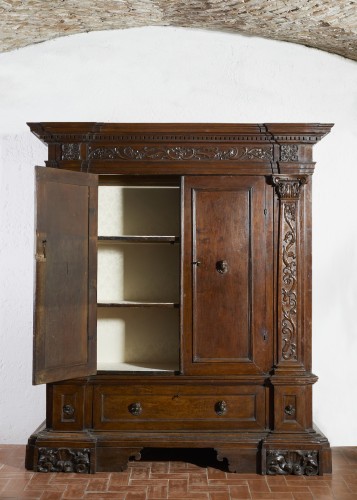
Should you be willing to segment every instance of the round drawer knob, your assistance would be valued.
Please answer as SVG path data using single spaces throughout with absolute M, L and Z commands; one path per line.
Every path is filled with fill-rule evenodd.
M 215 405 L 215 410 L 216 414 L 220 416 L 226 414 L 227 410 L 227 403 L 224 401 L 218 401 Z
M 292 405 L 287 405 L 284 410 L 286 414 L 291 416 L 295 414 L 295 410 L 296 411 L 294 406 Z
M 130 404 L 128 408 L 129 411 L 132 415 L 137 416 L 141 414 L 142 412 L 142 407 L 140 402 L 137 402 Z
M 66 415 L 68 417 L 73 417 L 75 410 L 73 406 L 69 404 L 65 404 L 67 405 L 64 405 L 62 410 L 64 415 Z

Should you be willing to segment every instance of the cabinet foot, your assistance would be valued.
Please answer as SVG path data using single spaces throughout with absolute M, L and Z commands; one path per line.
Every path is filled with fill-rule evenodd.
M 260 450 L 257 449 L 257 447 L 253 448 L 225 448 L 215 448 L 217 455 L 217 460 L 222 462 L 226 458 L 229 472 L 236 473 L 259 473 L 259 462 Z
M 141 459 L 141 452 L 142 448 L 136 448 L 98 447 L 96 451 L 97 453 L 97 461 L 96 472 L 121 472 L 127 469 L 129 460 L 133 457 L 136 461 Z

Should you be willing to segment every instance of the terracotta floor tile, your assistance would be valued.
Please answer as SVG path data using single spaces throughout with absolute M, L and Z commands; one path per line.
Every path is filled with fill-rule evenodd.
M 56 492 L 45 490 L 44 489 L 43 494 L 41 497 L 41 500 L 61 500 L 62 498 L 62 492 Z
M 158 484 L 157 482 L 153 482 L 153 484 L 148 486 L 147 493 L 147 499 L 157 498 L 164 499 L 168 498 L 168 484 Z
M 168 473 L 170 464 L 166 462 L 153 462 L 151 467 L 150 470 L 151 470 L 151 474 L 154 473 Z
M 9 479 L 6 485 L 3 489 L 3 491 L 23 491 L 26 487 L 28 485 L 28 481 L 26 479 L 22 479 L 12 478 L 13 479 Z M 38 488 L 39 487 L 35 488 L 38 489 Z
M 266 480 L 269 486 L 272 485 L 276 486 L 277 485 L 281 485 L 286 486 L 286 481 L 285 476 L 266 476 Z
M 333 497 L 337 500 L 356 500 L 357 498 L 357 494 L 349 493 L 342 493 Z
M 312 494 L 313 493 L 305 492 L 294 492 L 292 493 L 294 500 L 310 500 L 314 498 Z
M 146 488 L 144 491 L 140 492 L 128 492 L 125 498 L 127 500 L 146 500 L 147 496 Z
M 73 485 L 71 484 L 64 490 L 63 495 L 63 499 L 70 499 L 83 498 L 84 496 L 86 485 Z
M 1 478 L 0 476 L 0 492 L 4 489 L 7 484 L 8 484 L 9 480 L 8 478 Z M 0 469 L 0 473 L 1 475 L 1 471 Z
M 309 492 L 310 488 L 306 485 L 300 485 L 295 483 L 295 484 L 291 486 L 283 485 L 269 485 L 270 491 L 273 492 Z
M 240 479 L 238 474 L 237 476 L 236 474 L 236 478 L 222 479 L 209 479 L 208 481 L 208 485 L 248 485 L 249 480 L 245 479 Z
M 224 472 L 220 470 L 209 467 L 207 469 L 207 475 L 208 479 L 227 479 L 227 474 Z
M 129 480 L 130 474 L 129 472 L 122 472 L 118 473 L 113 473 L 110 477 L 108 484 L 108 489 L 109 491 L 116 490 L 117 487 L 121 486 L 125 486 L 129 484 Z
M 293 499 L 293 497 L 292 493 L 278 493 L 256 492 L 252 492 L 251 497 L 254 500 L 258 500 L 262 499 L 263 500 L 289 500 Z
M 251 492 L 270 492 L 270 490 L 267 483 L 264 479 L 262 480 L 257 479 L 255 480 L 248 480 L 248 485 Z
M 189 489 L 193 486 L 203 486 L 207 487 L 208 483 L 208 480 L 206 471 L 201 472 L 190 472 L 189 475 Z
M 148 467 L 134 467 L 136 468 L 132 468 L 130 474 L 130 479 L 148 479 L 150 474 L 150 468 Z
M 244 486 L 234 485 L 235 486 L 230 486 L 229 489 L 231 500 L 240 499 L 250 499 L 252 498 L 250 494 L 248 486 Z
M 137 480 L 130 480 L 130 482 L 128 488 L 128 489 L 133 486 L 150 486 L 154 484 L 160 486 L 168 486 L 168 480 L 163 479 L 159 480 L 146 479 L 140 480 L 141 479 Z
M 85 491 L 87 492 L 91 492 L 95 491 L 100 492 L 109 490 L 108 489 L 109 479 L 102 479 L 98 478 L 98 480 L 95 476 L 95 479 L 90 479 L 87 487 Z
M 168 491 L 168 496 L 178 498 L 182 495 L 186 495 L 188 492 L 188 480 L 186 479 L 171 479 L 169 480 Z
M 168 496 L 169 500 L 208 500 L 209 498 L 209 494 L 207 493 L 193 493 L 189 492 L 191 493 L 181 494 L 179 495 L 181 496 L 175 497 Z
M 35 491 L 36 490 L 22 491 L 16 490 L 12 491 L 10 490 L 5 491 L 7 492 L 3 491 L 0 495 L 0 499 L 7 498 L 14 498 L 19 499 L 26 498 L 37 499 L 41 498 L 42 494 L 43 494 L 43 490 L 39 490 Z
M 164 474 L 160 473 L 150 474 L 150 479 L 160 479 L 179 480 L 188 480 L 188 473 L 182 474 L 184 473 L 170 473 Z
M 210 500 L 230 500 L 231 498 L 230 493 L 228 492 L 225 493 L 221 492 L 211 492 L 210 495 Z
M 90 492 L 85 494 L 84 498 L 87 500 L 92 500 L 107 499 L 124 500 L 127 494 L 127 490 L 126 490 L 122 492 L 99 492 L 101 493 L 95 492 Z M 40 499 L 43 500 L 45 499 Z

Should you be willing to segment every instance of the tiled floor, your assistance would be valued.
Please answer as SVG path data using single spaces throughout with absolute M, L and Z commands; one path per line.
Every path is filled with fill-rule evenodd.
M 0 445 L 0 499 L 39 499 L 43 500 L 76 499 L 114 499 L 121 500 L 172 499 L 213 500 L 248 499 L 299 499 L 303 500 L 314 499 L 335 499 L 340 500 L 357 499 L 357 447 L 333 448 L 333 474 L 321 477 L 272 476 L 244 475 L 231 474 L 212 467 L 207 468 L 184 462 L 165 462 L 149 461 L 131 462 L 127 471 L 120 473 L 100 473 L 93 475 L 67 474 L 59 473 L 55 474 L 33 473 L 23 468 L 25 446 Z

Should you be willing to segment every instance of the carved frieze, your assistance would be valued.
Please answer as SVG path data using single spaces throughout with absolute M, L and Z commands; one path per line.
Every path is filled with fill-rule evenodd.
M 88 159 L 113 160 L 147 160 L 151 161 L 170 160 L 178 161 L 193 160 L 243 160 L 252 160 L 273 161 L 273 146 L 259 147 L 226 147 L 222 146 L 212 147 L 207 147 L 167 146 L 164 145 L 159 147 L 154 146 L 152 147 L 133 148 L 132 146 L 113 146 L 89 147 Z
M 79 160 L 80 158 L 80 144 L 78 143 L 64 143 L 61 148 L 62 152 L 62 160 Z
M 292 162 L 297 161 L 299 160 L 298 153 L 298 145 L 292 144 L 284 144 L 280 146 L 280 161 L 285 162 Z
M 302 476 L 300 475 L 314 476 L 319 474 L 318 452 L 311 450 L 299 450 L 295 451 L 289 450 L 268 450 L 266 458 L 266 473 L 269 475 L 295 475 Z
M 83 449 L 57 448 L 44 448 L 39 448 L 37 470 L 39 472 L 67 472 L 71 473 L 75 472 L 80 473 L 90 473 L 90 450 L 85 448 Z

